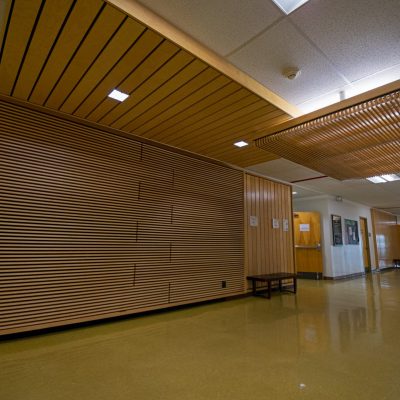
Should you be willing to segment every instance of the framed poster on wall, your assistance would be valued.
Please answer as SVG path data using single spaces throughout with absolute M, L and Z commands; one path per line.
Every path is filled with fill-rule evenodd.
M 331 215 L 332 228 L 332 232 L 333 244 L 335 246 L 343 245 L 343 241 L 342 224 L 341 216 L 335 215 Z
M 357 221 L 352 220 L 344 219 L 345 229 L 346 240 L 346 244 L 353 245 L 358 245 L 359 243 L 358 225 Z

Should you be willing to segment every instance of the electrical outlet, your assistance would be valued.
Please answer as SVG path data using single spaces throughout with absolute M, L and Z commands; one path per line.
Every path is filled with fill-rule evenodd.
M 222 288 L 226 288 L 227 286 L 227 285 L 226 281 L 221 281 L 221 286 Z

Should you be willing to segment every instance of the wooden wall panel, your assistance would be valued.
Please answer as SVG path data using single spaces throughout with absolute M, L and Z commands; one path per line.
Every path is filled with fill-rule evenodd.
M 397 224 L 397 216 L 377 209 L 371 209 L 374 239 L 374 243 L 376 258 L 379 268 L 384 268 L 393 266 L 393 259 L 400 259 L 400 232 L 399 227 Z
M 243 221 L 244 207 L 242 171 L 172 152 L 108 132 L 4 101 L 0 101 L 0 177 L 2 192 L 0 203 L 0 335 L 91 320 L 239 294 L 244 292 L 244 232 Z
M 280 272 L 294 272 L 294 258 L 291 193 L 291 187 L 287 185 L 267 180 L 250 174 L 245 174 L 245 184 L 246 206 L 245 217 L 247 258 L 246 263 L 247 275 Z M 250 226 L 250 216 L 258 217 L 258 226 Z M 272 222 L 273 218 L 279 219 L 279 229 L 273 229 Z M 283 219 L 288 219 L 288 231 L 283 231 Z

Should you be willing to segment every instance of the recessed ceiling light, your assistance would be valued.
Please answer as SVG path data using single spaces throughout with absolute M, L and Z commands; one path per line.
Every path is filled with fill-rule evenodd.
M 386 180 L 379 176 L 373 176 L 375 177 L 365 178 L 369 181 L 375 183 L 383 183 L 387 182 Z
M 244 141 L 240 141 L 233 144 L 238 147 L 243 147 L 248 145 L 248 143 Z
M 307 0 L 273 0 L 276 5 L 284 12 L 288 15 L 289 14 L 307 2 L 309 1 Z
M 381 177 L 384 179 L 389 182 L 394 181 L 400 180 L 400 176 L 393 174 L 389 174 L 387 175 L 382 175 Z
M 293 191 L 292 194 L 295 195 L 299 192 Z
M 129 95 L 119 91 L 115 89 L 107 96 L 109 97 L 117 100 L 122 102 L 122 101 L 126 100 L 129 96 Z

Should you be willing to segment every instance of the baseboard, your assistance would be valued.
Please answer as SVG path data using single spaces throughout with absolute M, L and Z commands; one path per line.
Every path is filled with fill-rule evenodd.
M 334 277 L 324 276 L 325 281 L 326 280 L 338 280 L 349 279 L 353 279 L 361 277 L 366 275 L 366 273 L 364 272 L 358 272 L 360 273 L 355 273 L 346 275 L 336 276 Z
M 304 279 L 310 279 L 319 280 L 323 279 L 323 277 L 322 273 L 318 272 L 297 272 L 297 278 Z
M 377 272 L 386 272 L 396 270 L 400 269 L 398 268 L 400 267 L 392 266 L 389 266 L 385 267 L 379 268 Z

